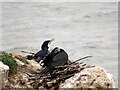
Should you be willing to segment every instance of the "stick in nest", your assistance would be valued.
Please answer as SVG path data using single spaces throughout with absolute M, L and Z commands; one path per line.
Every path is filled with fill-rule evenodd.
M 84 59 L 91 57 L 93 56 L 86 56 L 84 57 L 79 59 L 74 61 L 74 62 L 69 63 L 72 64 Z

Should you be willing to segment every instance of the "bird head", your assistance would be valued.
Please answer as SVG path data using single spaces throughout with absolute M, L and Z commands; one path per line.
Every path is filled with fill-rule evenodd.
M 48 50 L 49 49 L 49 45 L 52 44 L 50 43 L 54 41 L 54 37 L 53 39 L 44 41 L 41 47 L 42 50 Z
M 51 55 L 53 55 L 53 56 L 58 53 L 59 53 L 61 49 L 57 47 L 56 47 L 51 51 Z

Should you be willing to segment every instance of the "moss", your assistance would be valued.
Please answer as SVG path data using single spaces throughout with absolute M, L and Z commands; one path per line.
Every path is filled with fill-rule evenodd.
M 0 61 L 1 61 L 6 65 L 8 65 L 10 69 L 9 72 L 11 74 L 13 74 L 17 72 L 18 65 L 17 64 L 13 57 L 9 54 L 5 52 L 0 52 Z

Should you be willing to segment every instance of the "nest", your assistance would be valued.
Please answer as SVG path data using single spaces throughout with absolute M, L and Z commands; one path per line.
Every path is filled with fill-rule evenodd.
M 38 89 L 42 88 L 51 89 L 51 88 L 58 89 L 60 84 L 62 83 L 67 79 L 73 76 L 77 73 L 86 68 L 94 67 L 95 66 L 91 66 L 86 64 L 82 61 L 80 61 L 89 57 L 90 57 L 92 56 L 88 56 L 83 58 L 82 58 L 73 62 L 70 62 L 70 61 L 66 64 L 63 66 L 59 66 L 55 67 L 52 71 L 46 74 L 44 74 L 40 72 L 35 72 L 31 74 L 27 74 L 29 75 L 29 79 L 30 83 L 29 83 L 34 89 Z

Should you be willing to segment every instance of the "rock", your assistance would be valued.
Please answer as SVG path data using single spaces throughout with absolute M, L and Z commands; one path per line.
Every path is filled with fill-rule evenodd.
M 22 66 L 26 64 L 21 61 L 17 59 L 15 59 L 17 64 L 20 66 Z
M 34 60 L 29 60 L 27 59 L 23 56 L 16 52 L 9 53 L 12 55 L 12 56 L 16 61 L 19 67 L 20 66 L 26 66 L 26 68 L 29 68 L 33 71 L 39 70 L 43 67 L 41 65 Z
M 30 68 L 35 71 L 38 70 L 42 69 L 42 66 L 40 64 L 33 60 L 27 60 L 29 65 L 33 68 Z
M 3 64 L 2 62 L 0 62 L 0 81 L 2 82 L 0 83 L 0 89 L 6 85 L 6 87 L 10 87 L 10 88 L 39 88 L 40 89 L 40 88 L 45 88 L 44 84 L 46 84 L 48 88 L 49 87 L 49 88 L 52 88 L 59 85 L 59 88 L 95 88 L 99 90 L 99 89 L 104 89 L 104 88 L 115 88 L 115 84 L 114 84 L 114 81 L 112 75 L 109 73 L 106 72 L 106 70 L 103 68 L 101 67 L 94 66 L 94 67 L 89 67 L 86 64 L 83 63 L 81 63 L 81 65 L 79 65 L 80 63 L 74 63 L 74 64 L 70 64 L 70 66 L 68 65 L 69 67 L 63 68 L 63 66 L 61 66 L 62 67 L 62 69 L 60 68 L 60 71 L 59 71 L 60 73 L 59 74 L 56 74 L 54 73 L 53 77 L 55 75 L 61 76 L 59 74 L 61 73 L 62 76 L 62 73 L 63 73 L 63 75 L 65 75 L 64 69 L 67 72 L 67 76 L 69 76 L 70 73 L 67 72 L 66 70 L 70 71 L 76 68 L 75 67 L 77 67 L 77 69 L 79 69 L 78 72 L 75 72 L 73 75 L 70 76 L 70 77 L 68 77 L 69 79 L 66 78 L 66 79 L 64 79 L 66 81 L 63 83 L 60 82 L 60 83 L 58 83 L 59 81 L 62 77 L 60 77 L 60 79 L 56 79 L 59 78 L 59 77 L 57 77 L 55 76 L 57 78 L 49 79 L 50 78 L 50 75 L 47 75 L 46 76 L 41 74 L 41 71 L 43 69 L 42 66 L 38 63 L 36 61 L 33 60 L 26 60 L 28 63 L 24 63 L 21 60 L 19 61 L 19 59 L 17 58 L 16 61 L 19 67 L 16 74 L 15 75 L 12 75 L 8 77 L 7 73 L 8 74 L 9 67 Z M 14 54 L 15 57 L 17 57 L 18 55 L 24 59 L 25 58 L 19 55 L 19 54 Z M 59 69 L 56 69 L 56 73 Z M 8 81 L 4 84 L 5 81 Z M 80 67 L 77 67 L 77 66 L 80 66 Z M 82 70 L 81 68 L 83 68 Z M 62 71 L 62 73 L 60 71 Z M 42 78 L 40 78 L 41 76 Z M 7 78 L 9 79 L 7 80 Z M 68 69 L 71 69 L 71 70 Z M 63 71 L 62 70 L 63 69 Z
M 3 88 L 8 79 L 8 76 L 9 68 L 6 64 L 5 66 L 0 60 L 0 90 Z
M 16 52 L 9 53 L 13 56 L 12 57 L 16 58 L 14 57 L 22 56 L 20 54 Z
M 107 73 L 105 69 L 100 67 L 93 67 L 91 68 L 86 68 L 84 69 L 80 72 L 76 74 L 72 77 L 66 80 L 64 84 L 63 82 L 60 86 L 60 88 L 95 88 L 99 89 L 110 88 L 115 88 L 115 84 L 113 78 L 111 74 Z

